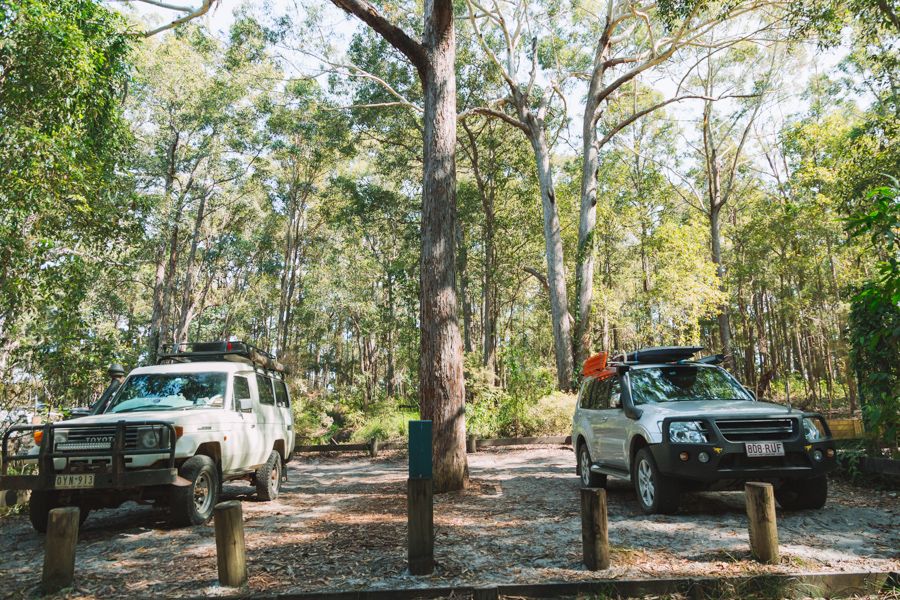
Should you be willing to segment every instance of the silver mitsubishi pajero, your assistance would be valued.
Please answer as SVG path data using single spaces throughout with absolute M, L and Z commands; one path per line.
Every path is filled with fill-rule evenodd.
M 585 487 L 605 487 L 608 475 L 631 480 L 644 513 L 675 513 L 682 491 L 737 489 L 746 481 L 773 482 L 776 499 L 783 509 L 819 509 L 827 502 L 827 471 L 835 466 L 835 448 L 828 425 L 822 416 L 759 400 L 718 364 L 723 361 L 720 355 L 691 360 L 701 347 L 664 347 L 644 349 L 615 357 L 607 364 L 606 353 L 595 355 L 584 363 L 584 378 L 573 419 L 573 443 L 577 458 L 577 471 Z

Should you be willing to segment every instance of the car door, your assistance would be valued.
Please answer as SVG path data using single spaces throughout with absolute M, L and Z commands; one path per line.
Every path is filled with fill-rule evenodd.
M 278 433 L 280 438 L 284 439 L 286 456 L 291 454 L 292 446 L 294 442 L 293 427 L 293 420 L 290 403 L 290 397 L 285 382 L 280 379 L 273 379 L 275 393 L 276 405 L 279 414 Z
M 625 447 L 627 438 L 627 433 L 630 423 L 622 408 L 621 397 L 621 379 L 617 376 L 613 376 L 610 380 L 605 395 L 602 399 L 602 407 L 599 411 L 602 415 L 600 419 L 600 446 L 604 464 L 620 469 L 627 469 L 627 451 Z
M 590 391 L 589 406 L 587 418 L 589 422 L 591 432 L 590 449 L 592 459 L 596 462 L 602 462 L 604 449 L 602 441 L 604 421 L 605 417 L 602 410 L 602 405 L 604 397 L 608 394 L 609 379 L 597 379 L 591 387 Z
M 233 424 L 226 440 L 227 450 L 223 452 L 223 471 L 230 472 L 246 471 L 249 466 L 254 465 L 255 455 L 259 451 L 254 448 L 254 442 L 257 436 L 257 414 L 253 400 L 250 382 L 247 376 L 235 374 L 232 379 L 232 402 L 227 408 L 231 414 Z M 241 407 L 241 399 L 249 399 L 253 408 L 248 412 L 242 412 Z
M 256 373 L 255 379 L 257 387 L 259 400 L 259 431 L 261 450 L 259 464 L 265 463 L 274 448 L 280 419 L 275 401 L 275 396 L 272 381 L 266 374 Z

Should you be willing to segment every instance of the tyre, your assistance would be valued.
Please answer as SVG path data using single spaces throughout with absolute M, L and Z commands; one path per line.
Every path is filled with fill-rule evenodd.
M 32 525 L 35 530 L 41 533 L 46 533 L 49 521 L 49 513 L 52 509 L 64 506 L 60 501 L 58 495 L 55 491 L 51 491 L 33 490 L 30 496 L 29 503 L 29 518 Z M 83 524 L 89 515 L 90 509 L 79 506 L 79 527 Z
M 202 524 L 208 521 L 212 516 L 214 507 L 218 500 L 220 484 L 217 466 L 211 458 L 199 454 L 187 460 L 179 470 L 179 475 L 192 483 L 187 486 L 175 487 L 172 493 L 170 508 L 170 517 L 173 524 L 181 526 L 186 526 Z
M 680 498 L 680 491 L 677 481 L 660 473 L 649 449 L 645 447 L 640 449 L 637 453 L 633 465 L 632 478 L 639 503 L 644 513 L 649 514 L 671 514 L 678 510 Z
M 255 476 L 255 482 L 257 491 L 258 499 L 262 501 L 270 501 L 276 499 L 280 491 L 282 476 L 282 466 L 280 454 L 276 451 L 272 451 L 269 458 L 266 463 L 259 467 Z
M 592 460 L 586 443 L 580 444 L 577 459 L 579 476 L 583 487 L 598 488 L 605 488 L 607 483 L 607 475 L 596 473 L 591 470 Z
M 775 498 L 782 509 L 789 510 L 820 509 L 825 505 L 827 498 L 827 479 L 825 475 L 808 479 L 786 481 L 774 491 Z

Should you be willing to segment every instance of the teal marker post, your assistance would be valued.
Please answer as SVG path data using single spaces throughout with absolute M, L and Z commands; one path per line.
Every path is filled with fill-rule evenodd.
M 409 421 L 409 467 L 408 490 L 408 564 L 410 573 L 414 575 L 427 575 L 432 573 L 434 569 L 433 487 L 432 442 L 432 422 L 427 420 Z

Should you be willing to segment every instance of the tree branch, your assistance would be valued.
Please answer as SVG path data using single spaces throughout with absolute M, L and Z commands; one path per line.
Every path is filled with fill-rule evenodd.
M 200 5 L 195 8 L 185 6 L 170 4 L 157 0 L 136 0 L 136 1 L 170 10 L 188 13 L 166 24 L 149 31 L 143 33 L 143 37 L 149 37 L 173 28 L 204 15 L 215 5 L 218 0 L 202 0 Z
M 407 58 L 422 75 L 427 70 L 428 64 L 427 56 L 424 46 L 410 37 L 407 33 L 383 17 L 372 4 L 365 0 L 331 0 L 333 4 L 348 13 L 360 19 L 380 35 Z

